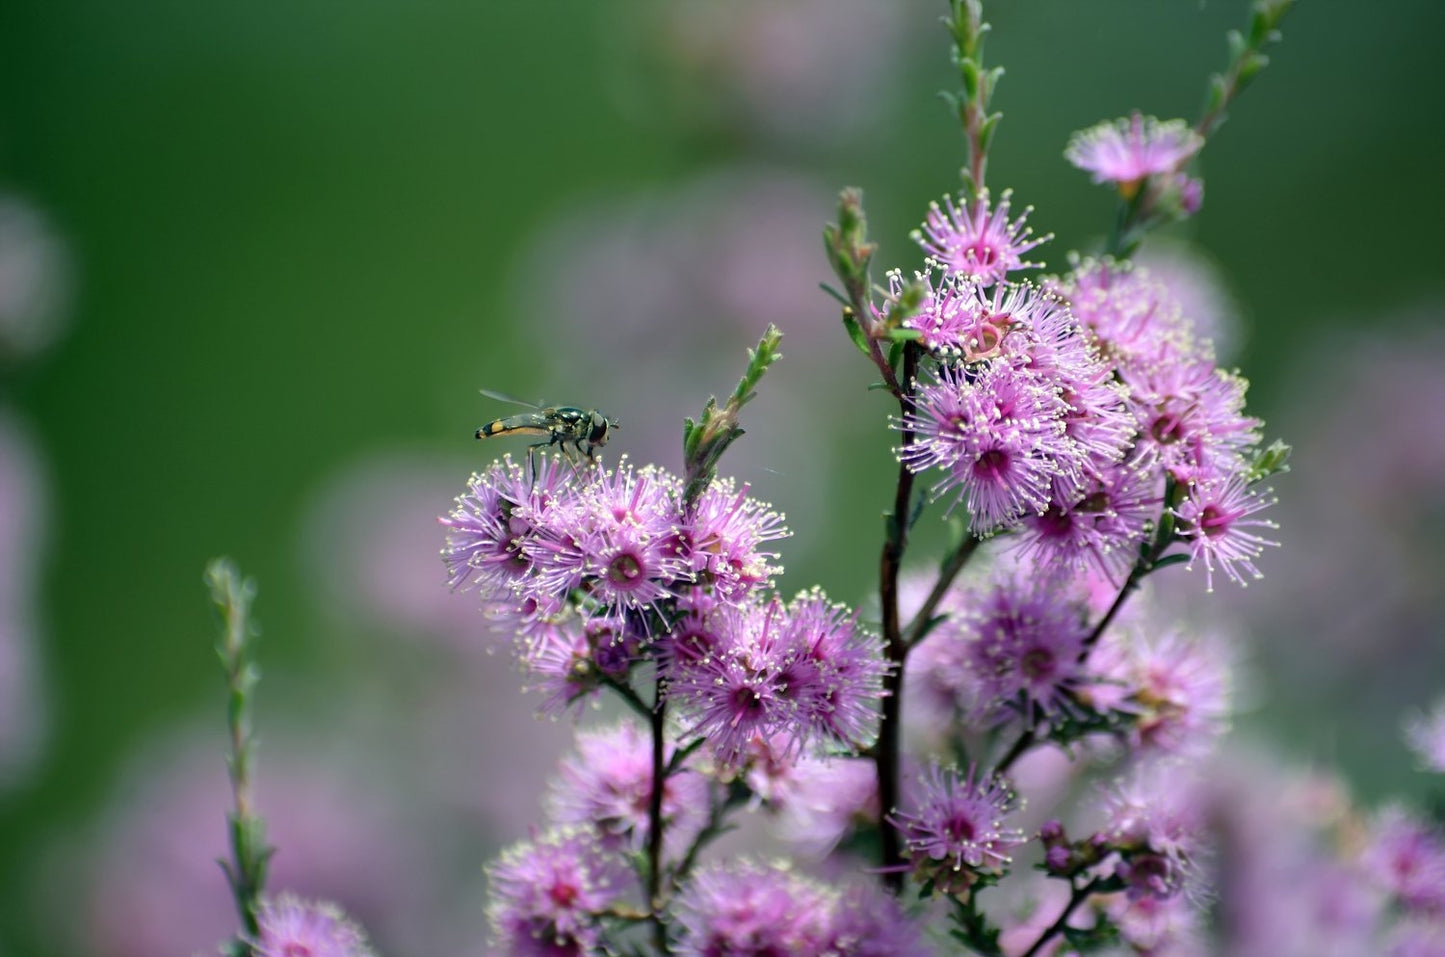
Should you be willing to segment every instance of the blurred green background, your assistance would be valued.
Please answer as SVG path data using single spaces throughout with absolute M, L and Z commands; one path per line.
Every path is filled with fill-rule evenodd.
M 581 364 L 560 347 L 518 276 L 540 231 L 575 208 L 681 184 L 719 169 L 765 166 L 821 184 L 863 186 L 885 265 L 916 262 L 907 237 L 929 200 L 954 186 L 963 148 L 955 124 L 933 91 L 953 85 L 936 8 L 923 2 L 876 4 L 896 29 L 889 51 L 824 50 L 823 67 L 847 75 L 860 55 L 886 55 L 865 121 L 811 138 L 806 119 L 766 132 L 717 89 L 710 74 L 674 64 L 657 32 L 664 5 L 567 2 L 318 2 L 223 4 L 11 0 L 0 15 L 0 186 L 42 208 L 71 249 L 76 279 L 67 337 L 35 363 L 6 369 L 3 402 L 31 427 L 48 474 L 50 509 L 40 620 L 49 735 L 31 775 L 0 798 L 0 952 L 23 957 L 68 953 L 71 944 L 34 922 L 49 846 L 90 822 L 130 755 L 157 731 L 211 709 L 220 739 L 221 688 L 201 570 L 208 557 L 227 552 L 260 581 L 267 672 L 296 676 L 286 693 L 309 693 L 369 651 L 323 610 L 302 567 L 302 527 L 328 479 L 378 452 L 453 458 L 459 492 L 468 467 L 497 451 L 472 447 L 471 430 L 494 411 L 478 387 L 603 407 L 625 421 L 617 446 L 642 454 L 643 439 L 625 427 L 652 400 L 618 359 Z M 1441 240 L 1445 8 L 1428 0 L 1365 5 L 1302 0 L 1269 67 L 1204 154 L 1205 208 L 1187 232 L 1226 273 L 1250 334 L 1236 360 L 1254 382 L 1250 407 L 1268 419 L 1365 348 L 1390 342 L 1397 316 L 1442 301 Z M 1070 131 L 1136 107 L 1162 116 L 1195 115 L 1208 73 L 1223 67 L 1225 29 L 1245 23 L 1247 4 L 1233 0 L 1036 0 L 990 4 L 989 59 L 1008 68 L 995 104 L 1004 112 L 990 178 L 1036 208 L 1030 223 L 1059 237 L 1041 251 L 1054 267 L 1103 230 L 1112 199 L 1060 158 Z M 876 536 L 891 469 L 878 401 L 820 292 L 814 310 L 784 324 L 786 360 L 773 375 L 786 393 L 793 355 L 836 355 L 852 405 L 760 404 L 759 413 L 830 448 L 829 471 L 807 477 L 807 460 L 771 464 L 831 489 L 827 515 L 794 533 L 809 544 L 787 562 L 789 588 L 821 580 L 837 598 L 861 599 L 873 575 Z M 1291 699 L 1289 707 L 1262 705 L 1248 721 L 1271 722 L 1304 753 L 1350 764 L 1365 794 L 1416 787 L 1390 730 L 1357 731 L 1318 686 Z M 1400 709 L 1443 682 L 1438 635 Z M 649 358 L 689 373 L 689 315 L 677 315 L 673 354 Z M 807 292 L 828 277 L 819 242 L 816 263 L 792 281 Z M 732 372 L 697 374 L 692 411 Z M 609 340 L 607 323 L 576 329 L 579 344 Z M 767 499 L 767 471 L 750 476 Z M 1319 341 L 1340 343 L 1322 362 Z

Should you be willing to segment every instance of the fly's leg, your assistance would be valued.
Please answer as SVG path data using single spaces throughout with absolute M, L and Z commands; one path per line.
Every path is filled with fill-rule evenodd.
M 530 480 L 529 484 L 535 484 L 535 480 L 537 475 L 536 456 L 538 448 L 550 447 L 551 441 L 533 443 L 528 446 L 528 462 L 530 473 Z
M 599 465 L 595 455 L 597 446 L 591 443 L 586 437 L 576 439 L 575 442 L 579 455 L 585 456 L 589 467 L 595 467 Z
M 551 436 L 551 440 L 548 445 L 556 444 L 563 456 L 573 468 L 575 472 L 577 466 L 575 454 L 568 446 L 568 438 L 564 431 L 554 430 Z

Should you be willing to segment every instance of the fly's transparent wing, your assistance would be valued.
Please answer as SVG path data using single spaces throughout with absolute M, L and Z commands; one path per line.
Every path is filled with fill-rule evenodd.
M 497 391 L 485 389 L 478 390 L 484 396 L 499 401 L 511 403 L 523 406 L 528 408 L 541 410 L 545 407 L 543 403 L 539 402 L 533 402 L 525 400 Z

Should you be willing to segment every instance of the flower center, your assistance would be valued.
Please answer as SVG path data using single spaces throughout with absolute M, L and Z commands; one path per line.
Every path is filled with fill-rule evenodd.
M 1011 315 L 1006 313 L 982 315 L 965 343 L 965 358 L 971 361 L 981 360 L 997 355 L 1000 351 L 1003 340 L 1011 325 Z
M 755 713 L 761 711 L 761 698 L 752 688 L 745 686 L 735 688 L 731 695 L 732 710 L 737 720 Z
M 574 884 L 559 880 L 552 885 L 549 892 L 552 901 L 560 907 L 570 907 L 579 895 L 580 889 Z
M 980 455 L 975 463 L 974 472 L 981 479 L 997 482 L 1002 480 L 1009 467 L 1010 461 L 1008 453 L 1002 450 L 991 449 Z
M 1215 538 L 1227 533 L 1232 523 L 1233 517 L 1214 505 L 1208 505 L 1202 511 L 1199 518 L 1199 529 L 1208 537 Z
M 966 246 L 964 251 L 972 261 L 985 268 L 992 267 L 998 259 L 998 253 L 992 244 L 981 238 Z
M 1172 444 L 1181 440 L 1185 435 L 1183 417 L 1171 412 L 1164 412 L 1155 418 L 1150 427 L 1150 433 L 1154 440 L 1162 444 Z
M 950 840 L 957 843 L 971 842 L 975 839 L 977 831 L 972 819 L 964 815 L 957 815 L 948 820 L 945 827 L 945 832 Z
M 1072 512 L 1064 510 L 1055 505 L 1051 505 L 1037 520 L 1040 531 L 1043 536 L 1051 538 L 1066 538 L 1073 529 L 1074 519 Z
M 641 563 L 635 555 L 624 552 L 614 557 L 608 566 L 607 577 L 612 584 L 621 586 L 633 584 L 642 577 L 643 567 Z
M 1056 660 L 1054 654 L 1046 648 L 1032 648 L 1022 656 L 1020 663 L 1021 670 L 1029 679 L 1036 679 L 1052 675 L 1055 670 Z

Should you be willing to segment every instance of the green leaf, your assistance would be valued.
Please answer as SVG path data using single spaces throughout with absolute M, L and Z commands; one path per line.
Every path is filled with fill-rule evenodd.
M 1238 60 L 1244 53 L 1248 47 L 1244 37 L 1236 30 L 1229 30 L 1226 35 L 1227 46 L 1231 60 Z
M 851 307 L 845 307 L 842 311 L 842 320 L 845 328 L 851 340 L 864 356 L 871 355 L 869 339 L 857 319 Z
M 1239 72 L 1239 82 L 1241 86 L 1250 81 L 1269 64 L 1269 57 L 1261 53 L 1250 53 L 1243 59 Z
M 916 496 L 915 500 L 910 509 L 908 525 L 911 530 L 917 523 L 928 503 L 928 497 L 925 493 Z
M 973 59 L 964 59 L 960 61 L 959 66 L 965 97 L 971 101 L 977 98 L 980 75 L 979 66 Z
M 921 642 L 930 634 L 932 630 L 950 618 L 950 614 L 942 613 L 931 617 L 918 628 L 916 637 L 914 639 L 914 644 Z
M 1272 476 L 1290 471 L 1288 460 L 1292 451 L 1291 447 L 1282 441 L 1276 440 L 1257 454 L 1246 475 L 1246 481 L 1252 485 Z
M 1156 540 L 1161 542 L 1170 540 L 1174 537 L 1175 531 L 1175 514 L 1171 511 L 1164 511 L 1161 516 L 1158 532 L 1156 536 Z
M 885 525 L 885 539 L 890 542 L 897 541 L 901 533 L 901 528 L 898 517 L 892 510 L 883 513 Z
M 828 284 L 820 282 L 818 287 L 828 295 L 844 306 L 848 306 L 851 304 L 849 299 L 843 294 Z
M 986 152 L 996 131 L 997 124 L 1002 119 L 1003 113 L 996 112 L 990 115 L 981 126 L 979 137 L 981 148 Z
M 1166 555 L 1154 561 L 1149 571 L 1152 572 L 1171 566 L 1189 562 L 1192 556 L 1182 553 L 1173 553 L 1175 554 Z
M 1224 76 L 1220 74 L 1213 74 L 1210 79 L 1208 97 L 1207 109 L 1212 112 L 1221 108 L 1225 101 L 1228 90 L 1227 82 Z

